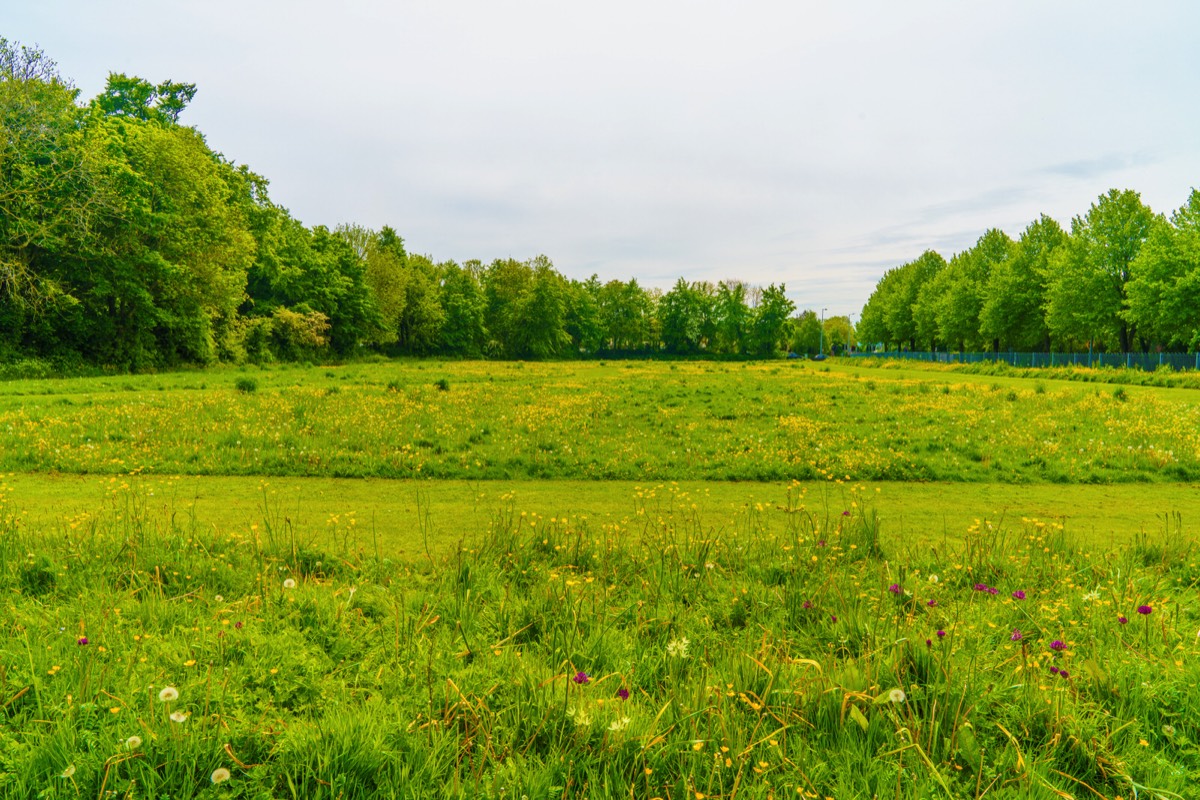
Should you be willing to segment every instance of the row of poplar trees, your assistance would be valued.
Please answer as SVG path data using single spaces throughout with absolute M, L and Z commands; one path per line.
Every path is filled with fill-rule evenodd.
M 87 103 L 40 50 L 0 41 L 0 362 L 26 358 L 136 370 L 189 363 L 345 356 L 371 349 L 387 353 L 536 358 L 620 351 L 773 355 L 788 344 L 798 325 L 782 285 L 759 289 L 734 280 L 715 285 L 681 280 L 665 294 L 628 281 L 568 280 L 545 258 L 455 264 L 408 253 L 396 231 L 351 225 L 307 227 L 270 199 L 264 178 L 210 150 L 202 134 L 178 120 L 197 90 L 194 85 L 111 74 L 104 92 Z
M 975 351 L 997 350 L 1073 352 L 1092 348 L 1111 352 L 1186 351 L 1200 348 L 1200 192 L 1193 190 L 1186 204 L 1168 218 L 1154 213 L 1134 191 L 1112 190 L 1097 199 L 1085 215 L 1073 218 L 1069 233 L 1045 214 L 1028 226 L 1016 241 L 998 229 L 987 230 L 974 246 L 947 261 L 933 250 L 884 274 L 863 309 L 857 332 L 859 341 L 895 349 Z

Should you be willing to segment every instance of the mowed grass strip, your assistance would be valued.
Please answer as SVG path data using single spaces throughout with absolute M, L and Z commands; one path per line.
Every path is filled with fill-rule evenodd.
M 775 361 L 747 363 L 690 362 L 486 363 L 396 362 L 319 367 L 10 383 L 0 385 L 0 470 L 115 474 L 126 473 L 463 479 L 756 480 L 826 479 L 920 481 L 1104 483 L 1200 480 L 1200 406 L 1196 391 L 970 376 Z
M 531 527 L 571 520 L 632 537 L 649 521 L 689 515 L 719 536 L 744 527 L 751 512 L 770 530 L 787 524 L 789 509 L 798 503 L 823 520 L 853 509 L 860 496 L 868 497 L 886 534 L 904 547 L 924 548 L 962 539 L 972 527 L 1009 525 L 1033 518 L 1061 523 L 1077 542 L 1102 549 L 1127 544 L 1139 536 L 1172 531 L 1192 535 L 1200 512 L 1200 485 L 1163 483 L 1100 485 L 859 482 L 827 481 L 765 483 L 702 481 L 651 482 L 558 480 L 488 481 L 352 479 L 220 476 L 88 475 L 0 474 L 0 513 L 36 530 L 51 532 L 93 524 L 99 519 L 136 518 L 146 525 L 246 534 L 252 530 L 286 529 L 306 543 L 396 557 L 445 552 L 484 535 L 497 519 L 516 510 Z
M 365 555 L 341 540 L 324 549 L 299 542 L 285 528 L 253 524 L 229 533 L 147 518 L 135 495 L 117 515 L 102 511 L 55 532 L 0 521 L 0 585 L 6 607 L 0 650 L 0 797 L 292 797 L 351 800 L 385 797 L 963 798 L 1192 797 L 1200 778 L 1200 642 L 1195 590 L 1200 574 L 1194 543 L 1177 536 L 1142 540 L 1114 550 L 1083 549 L 1056 522 L 1040 520 L 972 525 L 962 541 L 914 551 L 881 530 L 866 491 L 851 489 L 843 512 L 814 515 L 797 494 L 774 512 L 747 507 L 741 524 L 719 532 L 691 513 L 656 514 L 654 496 L 631 531 L 560 518 L 535 524 L 515 505 L 472 542 L 433 557 L 399 560 Z

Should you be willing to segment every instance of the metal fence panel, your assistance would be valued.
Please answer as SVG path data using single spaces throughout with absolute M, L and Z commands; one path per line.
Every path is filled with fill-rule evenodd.
M 895 351 L 865 352 L 848 353 L 849 357 L 870 357 L 913 360 L 947 364 L 960 363 L 972 364 L 986 362 L 1003 363 L 1016 367 L 1035 367 L 1083 366 L 1134 369 L 1149 371 L 1165 368 L 1177 371 L 1190 370 L 1200 370 L 1200 353 L 1114 353 L 994 352 L 977 352 L 959 353 L 940 351 Z

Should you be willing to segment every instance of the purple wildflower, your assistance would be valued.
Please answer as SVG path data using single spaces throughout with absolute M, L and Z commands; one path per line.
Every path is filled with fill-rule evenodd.
M 621 687 L 616 693 L 619 698 L 624 701 L 629 698 L 629 692 L 627 688 Z
M 986 584 L 980 583 L 976 583 L 973 587 L 975 591 L 979 591 L 982 592 L 988 590 Z
M 1017 590 L 1012 593 L 1012 597 L 1017 600 L 1022 600 L 1026 599 L 1026 593 L 1022 590 Z
M 1142 605 L 1137 608 L 1137 613 L 1143 615 L 1149 615 L 1153 612 L 1151 606 L 1147 605 Z
M 939 639 L 943 639 L 946 635 L 946 631 L 942 630 L 937 630 L 936 634 Z
M 992 595 L 997 595 L 999 590 L 993 587 L 988 587 L 984 590 L 988 593 Z
M 1118 620 L 1119 624 L 1124 625 L 1128 623 L 1128 619 L 1124 616 L 1122 615 L 1118 617 Z
M 1055 674 L 1059 674 L 1060 673 L 1060 669 L 1056 666 L 1052 666 L 1049 668 L 1051 673 Z
M 932 640 L 930 639 L 926 639 L 926 643 L 927 647 L 932 647 Z
M 86 636 L 82 636 L 77 639 L 77 644 L 80 646 L 85 646 L 89 644 L 89 640 Z
M 845 510 L 842 512 L 842 516 L 850 516 L 850 512 L 849 510 Z
M 899 584 L 895 584 L 889 585 L 888 591 L 892 593 L 897 595 L 901 594 L 902 590 Z
M 820 548 L 822 548 L 826 547 L 826 541 L 822 539 L 817 542 L 816 546 Z
M 1050 643 L 1050 648 L 1055 651 L 1061 651 L 1066 649 L 1066 644 L 1061 640 L 1055 640 Z
M 1067 670 L 1063 669 L 1058 671 L 1061 678 L 1065 678 L 1063 679 L 1069 678 L 1069 673 Z
M 1019 641 L 1024 637 L 1019 629 L 1014 629 L 1009 639 L 1014 642 Z
M 831 619 L 830 617 L 832 623 L 837 623 L 838 619 L 836 615 L 831 615 Z
M 242 629 L 244 624 L 243 622 L 239 620 L 235 624 L 235 628 L 238 629 Z
M 806 600 L 803 604 L 803 609 L 808 610 L 806 609 L 811 609 L 813 606 L 812 602 L 808 600 Z
M 932 607 L 936 606 L 938 604 L 937 603 L 936 599 L 931 599 L 927 601 L 927 606 Z
M 586 684 L 590 681 L 590 677 L 585 671 L 580 671 L 571 679 L 576 683 L 582 685 Z

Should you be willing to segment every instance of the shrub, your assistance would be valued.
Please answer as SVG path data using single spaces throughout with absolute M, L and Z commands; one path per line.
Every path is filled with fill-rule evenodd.
M 249 377 L 240 377 L 235 382 L 235 388 L 238 392 L 245 393 L 252 393 L 258 390 L 258 384 L 256 379 Z

